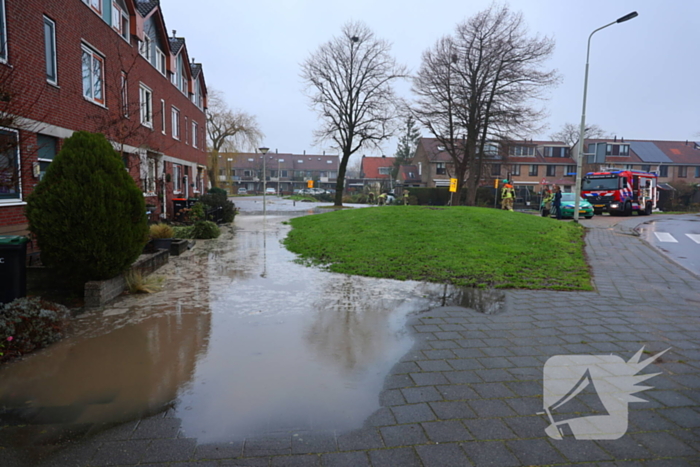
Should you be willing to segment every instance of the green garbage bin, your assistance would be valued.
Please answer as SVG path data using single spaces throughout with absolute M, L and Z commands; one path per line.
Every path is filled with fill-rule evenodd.
M 28 237 L 18 236 L 0 236 L 0 303 L 8 303 L 17 298 L 26 297 L 26 245 L 28 241 Z

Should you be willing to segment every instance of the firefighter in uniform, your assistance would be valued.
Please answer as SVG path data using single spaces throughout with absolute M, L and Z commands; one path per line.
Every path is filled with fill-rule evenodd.
M 554 196 L 552 192 L 549 187 L 546 187 L 543 192 L 543 196 L 542 217 L 548 217 L 551 211 L 552 203 Z
M 368 203 L 374 205 L 375 203 L 375 197 L 374 192 L 370 191 L 369 190 L 368 197 Z
M 504 185 L 502 191 L 502 209 L 505 210 L 513 211 L 514 192 L 513 185 L 510 184 L 508 180 L 504 179 L 503 181 Z
M 403 199 L 404 205 L 408 205 L 409 203 L 409 190 L 405 189 L 403 191 Z
M 378 205 L 381 206 L 386 204 L 387 196 L 388 195 L 384 192 L 382 192 L 378 197 Z

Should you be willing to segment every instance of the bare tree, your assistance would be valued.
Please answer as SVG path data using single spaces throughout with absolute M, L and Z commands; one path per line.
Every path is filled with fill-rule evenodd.
M 394 120 L 397 114 L 398 104 L 392 85 L 395 80 L 406 76 L 406 69 L 398 64 L 390 54 L 390 44 L 386 41 L 377 39 L 369 28 L 361 22 L 348 22 L 342 27 L 341 35 L 324 44 L 303 63 L 301 75 L 306 84 L 312 107 L 317 111 L 322 121 L 321 128 L 315 132 L 316 143 L 329 140 L 335 143 L 341 152 L 341 160 L 336 185 L 335 206 L 342 206 L 342 200 L 346 170 L 350 156 L 363 147 L 379 148 L 381 143 L 392 136 Z
M 550 136 L 553 140 L 565 142 L 572 151 L 578 142 L 580 134 L 580 126 L 577 124 L 569 123 L 565 123 L 558 132 L 552 133 Z M 610 134 L 597 125 L 591 124 L 585 128 L 584 139 L 610 138 Z
M 444 36 L 430 49 L 423 53 L 422 64 L 413 84 L 413 91 L 418 97 L 413 113 L 417 120 L 429 130 L 450 155 L 454 164 L 454 177 L 458 179 L 458 189 L 467 189 L 467 205 L 473 205 L 485 160 L 484 145 L 491 139 L 502 139 L 508 136 L 524 135 L 538 130 L 538 123 L 544 114 L 533 106 L 533 100 L 541 98 L 544 89 L 558 82 L 556 70 L 546 71 L 542 65 L 552 54 L 554 47 L 553 39 L 528 36 L 522 14 L 511 12 L 508 6 L 493 6 L 458 24 L 453 35 Z M 452 204 L 457 204 L 459 197 L 455 197 Z
M 264 135 L 260 129 L 255 116 L 240 110 L 234 110 L 230 109 L 224 99 L 224 94 L 220 91 L 209 88 L 207 100 L 208 104 L 207 113 L 207 132 L 210 161 L 209 162 L 209 178 L 214 187 L 218 183 L 218 157 L 220 152 L 243 152 L 247 151 L 255 152 Z

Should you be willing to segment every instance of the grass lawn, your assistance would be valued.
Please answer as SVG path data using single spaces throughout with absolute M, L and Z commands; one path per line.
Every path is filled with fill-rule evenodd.
M 389 206 L 334 212 L 296 218 L 290 221 L 293 228 L 284 242 L 289 250 L 299 255 L 302 261 L 328 266 L 329 271 L 373 277 L 450 283 L 458 286 L 569 290 L 591 290 L 589 270 L 583 255 L 583 228 L 578 224 L 530 215 L 486 208 L 460 207 Z

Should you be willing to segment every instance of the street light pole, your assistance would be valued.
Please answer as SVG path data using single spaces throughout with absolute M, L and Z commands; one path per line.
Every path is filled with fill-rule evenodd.
M 266 155 L 270 149 L 266 147 L 260 147 L 259 150 L 262 154 L 263 160 L 263 175 L 262 173 L 263 181 L 263 215 L 266 216 Z
M 579 222 L 579 216 L 580 200 L 582 176 L 582 159 L 585 154 L 584 147 L 586 108 L 588 77 L 591 37 L 597 32 L 612 25 L 630 20 L 638 16 L 638 12 L 634 11 L 620 18 L 593 31 L 588 38 L 587 53 L 584 82 L 583 105 L 577 151 L 575 192 L 574 195 L 575 199 L 574 212 L 574 222 Z

